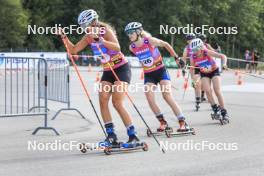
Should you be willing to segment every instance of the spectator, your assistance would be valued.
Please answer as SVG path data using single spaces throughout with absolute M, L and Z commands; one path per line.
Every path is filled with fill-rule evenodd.
M 253 61 L 253 69 L 255 74 L 257 71 L 258 62 L 260 59 L 260 55 L 258 51 L 256 50 L 258 49 L 254 49 L 253 59 L 254 63 Z
M 250 68 L 250 74 L 252 71 L 251 58 L 251 56 L 249 50 L 246 50 L 245 53 L 244 58 L 245 56 L 246 64 L 246 69 L 245 67 L 246 71 L 247 73 Z

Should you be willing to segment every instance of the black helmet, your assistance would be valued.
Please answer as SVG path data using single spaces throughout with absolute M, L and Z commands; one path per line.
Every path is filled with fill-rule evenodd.
M 199 38 L 203 41 L 205 41 L 207 38 L 208 37 L 204 34 L 199 34 L 198 33 L 197 38 Z
M 186 34 L 185 38 L 187 39 L 185 40 L 191 40 L 196 38 L 196 35 L 193 33 L 188 33 L 190 34 Z

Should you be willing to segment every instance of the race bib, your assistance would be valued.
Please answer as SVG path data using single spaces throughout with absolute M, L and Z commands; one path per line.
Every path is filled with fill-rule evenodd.
M 213 69 L 214 68 L 210 65 L 206 64 L 204 65 L 202 65 L 201 70 L 202 72 L 207 73 L 212 71 Z
M 154 61 L 155 60 L 151 57 L 149 57 L 143 60 L 141 60 L 142 64 L 146 67 L 151 67 L 153 65 Z

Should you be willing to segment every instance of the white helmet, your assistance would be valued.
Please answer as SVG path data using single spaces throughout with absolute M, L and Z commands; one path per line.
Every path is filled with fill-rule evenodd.
M 198 38 L 191 40 L 190 47 L 190 49 L 193 50 L 191 51 L 195 53 L 199 50 L 202 49 L 204 45 L 203 41 L 199 38 Z
M 138 22 L 129 22 L 131 23 L 127 24 L 124 31 L 127 32 L 131 30 L 143 29 L 142 28 L 142 24 Z
M 96 11 L 92 9 L 88 9 L 90 10 L 85 10 L 80 13 L 78 17 L 78 24 L 82 27 L 87 27 L 93 20 L 97 20 L 99 16 L 98 15 Z

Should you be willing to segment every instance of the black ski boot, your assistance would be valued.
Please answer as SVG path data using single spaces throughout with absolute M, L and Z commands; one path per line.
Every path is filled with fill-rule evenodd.
M 199 111 L 201 100 L 201 98 L 200 97 L 196 97 L 196 106 L 195 104 L 196 111 Z
M 211 106 L 213 111 L 213 114 L 211 114 L 211 118 L 214 120 L 219 120 L 221 116 L 220 110 L 221 111 L 220 107 L 216 104 Z
M 227 124 L 225 123 L 229 123 L 229 117 L 227 113 L 226 109 L 221 109 L 221 113 L 222 119 L 220 121 L 222 125 Z
M 205 92 L 203 90 L 201 93 L 201 102 L 202 102 L 206 101 L 205 94 Z

